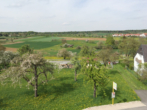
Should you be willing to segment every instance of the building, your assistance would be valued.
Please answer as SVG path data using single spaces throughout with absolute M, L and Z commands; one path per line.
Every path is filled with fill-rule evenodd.
M 147 37 L 147 33 L 142 33 L 144 34 L 140 34 L 140 37 Z
M 116 37 L 124 36 L 128 37 L 133 36 L 140 37 L 140 34 L 114 34 L 111 36 Z M 144 32 L 144 34 L 145 34 L 145 33 Z
M 147 62 L 147 45 L 141 45 L 138 50 L 134 58 L 134 70 L 136 73 L 138 69 L 138 65 L 141 63 L 143 63 Z

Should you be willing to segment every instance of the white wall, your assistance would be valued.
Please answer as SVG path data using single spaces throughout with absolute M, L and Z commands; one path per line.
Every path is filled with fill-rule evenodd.
M 140 34 L 140 37 L 146 37 L 146 35 L 144 34 Z
M 137 53 L 135 57 L 134 56 L 134 71 L 137 72 L 138 66 L 139 64 L 135 59 L 138 58 L 138 60 L 142 60 L 142 63 L 144 63 L 144 60 L 143 55 L 142 55 L 138 53 Z

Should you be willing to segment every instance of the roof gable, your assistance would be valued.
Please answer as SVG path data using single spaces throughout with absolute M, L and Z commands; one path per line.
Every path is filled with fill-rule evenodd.
M 138 50 L 137 53 L 138 53 L 142 55 L 143 55 L 144 59 L 144 62 L 147 62 L 147 45 L 141 45 Z
M 142 45 L 142 51 L 144 59 L 144 62 L 147 62 L 147 45 Z

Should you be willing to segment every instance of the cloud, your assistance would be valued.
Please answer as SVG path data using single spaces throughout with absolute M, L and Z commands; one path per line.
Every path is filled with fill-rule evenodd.
M 17 7 L 15 8 L 19 7 L 22 7 L 24 5 L 19 3 L 18 3 L 14 3 L 7 6 L 10 7 Z
M 16 30 L 18 29 L 24 31 L 30 29 L 36 31 L 48 31 L 52 32 L 59 31 L 75 31 L 94 30 L 111 30 L 134 28 L 142 28 L 143 26 L 147 28 L 147 23 L 145 23 L 147 18 L 147 12 L 146 14 L 147 6 L 146 8 L 147 0 L 3 0 L 1 1 L 0 14 L 0 23 L 4 22 L 10 24 L 4 27 L 0 25 L 0 30 L 4 30 L 5 29 L 9 31 L 9 29 L 18 31 Z
M 7 5 L 7 7 L 12 8 L 17 8 L 22 7 L 28 5 L 34 1 L 32 0 L 20 0 L 13 3 L 9 3 L 11 4 Z M 15 1 L 16 0 L 14 0 L 14 1 Z
M 63 22 L 65 23 L 62 23 L 62 25 L 69 25 L 71 24 L 67 22 Z

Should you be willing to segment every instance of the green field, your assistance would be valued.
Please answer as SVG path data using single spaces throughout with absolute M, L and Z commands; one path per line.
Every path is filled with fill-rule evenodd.
M 116 103 L 126 102 L 140 100 L 132 88 L 137 89 L 146 89 L 147 91 L 147 87 L 137 80 L 136 80 L 134 76 L 129 73 L 125 70 L 124 70 L 122 66 L 118 65 L 114 65 L 114 69 L 111 69 L 109 73 L 110 80 L 109 81 L 106 92 L 107 96 L 105 97 L 104 98 L 103 92 L 99 88 L 97 92 L 97 98 L 93 98 L 93 86 L 89 83 L 86 82 L 88 81 L 83 81 L 84 75 L 80 74 L 77 79 L 77 82 L 74 81 L 74 70 L 72 69 L 62 69 L 59 73 L 55 73 L 55 79 L 50 81 L 49 82 L 49 83 L 45 85 L 41 85 L 38 90 L 39 97 L 35 98 L 34 96 L 34 92 L 32 88 L 28 89 L 26 87 L 26 82 L 22 81 L 22 86 L 20 89 L 18 86 L 15 88 L 9 86 L 11 85 L 6 85 L 4 86 L 0 85 L 0 108 L 1 110 L 5 109 L 18 110 L 22 109 L 25 110 L 31 109 L 48 110 L 72 110 L 81 110 L 85 108 L 107 104 L 111 104 L 111 100 L 112 84 L 113 81 L 116 82 L 118 87 L 116 91 L 116 97 L 114 101 Z M 128 78 L 132 79 L 129 83 L 127 78 Z
M 19 48 L 23 45 L 28 44 L 29 44 L 31 48 L 37 49 L 41 49 L 50 47 L 61 44 L 61 41 L 53 41 L 51 42 L 26 42 L 14 44 L 5 45 L 5 47 Z
M 23 45 L 25 44 L 29 44 L 31 48 L 33 48 L 37 50 L 39 49 L 40 51 L 45 52 L 44 56 L 56 56 L 59 50 L 63 48 L 59 47 L 62 46 L 62 41 L 60 39 L 62 38 L 54 37 L 33 37 L 31 38 L 21 39 L 19 40 L 24 42 L 20 43 L 14 44 L 5 45 L 5 47 L 18 48 L 19 48 Z M 68 47 L 70 48 L 65 48 L 69 51 L 75 52 L 79 53 L 80 51 L 80 49 L 76 49 L 76 47 L 80 46 L 81 47 L 84 45 L 86 45 L 90 47 L 92 47 L 96 46 L 99 41 L 92 41 L 88 43 L 86 41 L 82 40 L 71 40 L 66 42 L 69 44 L 75 45 L 72 47 L 74 48 Z M 56 41 L 51 41 L 52 39 L 56 39 Z M 100 50 L 95 50 L 98 51 Z
M 16 40 L 17 41 L 22 41 L 29 42 L 27 41 L 31 42 L 35 42 L 33 41 L 38 42 L 47 42 L 57 39 L 55 40 L 63 39 L 60 37 L 48 37 L 40 36 L 36 36 L 38 37 L 33 37 L 29 38 Z

